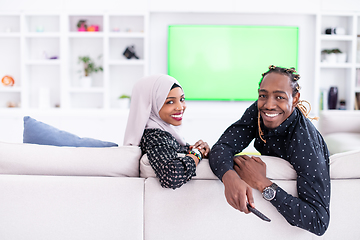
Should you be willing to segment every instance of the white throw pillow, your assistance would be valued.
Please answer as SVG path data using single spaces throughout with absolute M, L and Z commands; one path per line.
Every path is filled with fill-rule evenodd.
M 0 142 L 0 174 L 46 175 L 84 176 L 86 176 L 139 177 L 139 160 L 141 156 L 141 149 L 136 146 L 126 146 L 102 148 L 76 147 L 63 147 L 44 145 L 17 143 L 8 143 Z
M 267 167 L 267 177 L 271 179 L 284 180 L 294 180 L 297 176 L 295 171 L 290 163 L 282 159 L 277 157 L 267 156 L 261 156 L 257 155 L 254 157 L 259 157 L 266 163 Z M 196 176 L 192 179 L 218 179 L 211 170 L 208 159 L 203 159 L 197 167 L 196 172 Z M 155 173 L 150 164 L 146 154 L 141 157 L 140 163 L 140 176 L 144 178 L 152 177 L 156 177 Z
M 330 156 L 330 175 L 331 179 L 345 179 L 360 178 L 360 150 L 355 150 L 351 151 L 340 153 L 335 154 Z

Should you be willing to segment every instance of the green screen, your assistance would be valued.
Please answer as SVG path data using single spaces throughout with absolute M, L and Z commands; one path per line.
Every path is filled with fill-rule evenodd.
M 170 25 L 168 31 L 168 74 L 178 80 L 184 89 L 186 99 L 191 100 L 233 100 L 252 101 L 257 99 L 257 91 L 259 82 L 261 78 L 261 74 L 267 71 L 269 65 L 297 68 L 298 58 L 298 27 L 268 26 L 200 25 Z

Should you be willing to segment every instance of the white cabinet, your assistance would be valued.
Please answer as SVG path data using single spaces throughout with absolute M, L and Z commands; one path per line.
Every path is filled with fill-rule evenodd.
M 330 87 L 338 87 L 338 101 L 337 108 L 340 107 L 340 101 L 345 101 L 347 110 L 353 110 L 355 107 L 355 96 L 359 89 L 356 85 L 356 69 L 359 68 L 359 63 L 357 63 L 358 41 L 357 35 L 360 34 L 359 27 L 359 14 L 351 13 L 321 13 L 317 15 L 316 51 L 315 82 L 315 89 L 317 89 L 315 99 L 319 99 L 319 102 L 315 102 L 315 110 L 327 109 L 326 102 L 323 106 L 320 99 L 325 94 L 324 102 L 326 100 Z M 332 50 L 336 52 L 337 48 L 344 54 L 335 54 L 321 53 L 327 50 Z M 330 34 L 326 34 L 326 30 Z
M 0 79 L 9 74 L 16 82 L 12 87 L 0 84 L 0 110 L 12 106 L 22 109 L 55 108 L 66 109 L 78 109 L 82 108 L 99 109 L 113 109 L 118 108 L 118 97 L 124 94 L 130 95 L 133 84 L 147 73 L 147 13 L 118 13 L 114 12 L 78 13 L 33 13 L 23 12 L 21 13 L 0 13 Z M 83 68 L 79 60 L 79 56 L 90 56 L 98 66 L 102 66 L 103 70 L 93 74 L 91 85 L 85 87 L 82 83 Z M 81 20 L 85 20 L 88 27 L 98 27 L 98 31 L 78 31 L 77 24 Z M 123 54 L 124 50 L 133 45 L 137 58 L 127 59 Z

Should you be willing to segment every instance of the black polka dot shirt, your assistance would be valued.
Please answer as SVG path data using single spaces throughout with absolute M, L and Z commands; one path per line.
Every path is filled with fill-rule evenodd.
M 263 155 L 275 156 L 287 160 L 293 167 L 297 174 L 297 188 L 298 196 L 296 197 L 289 194 L 279 187 L 276 196 L 271 202 L 290 224 L 307 230 L 315 234 L 320 235 L 324 234 L 329 224 L 330 185 L 329 168 L 329 153 L 325 142 L 320 134 L 311 122 L 296 108 L 290 116 L 281 125 L 274 129 L 268 130 L 261 122 L 261 127 L 264 133 L 265 143 L 259 138 L 257 120 L 258 116 L 257 101 L 246 110 L 241 119 L 230 126 L 223 134 L 212 148 L 210 154 L 210 165 L 212 170 L 218 177 L 221 180 L 224 173 L 233 168 L 233 156 L 241 151 L 250 144 L 253 139 L 255 148 Z
M 178 153 L 187 153 L 189 149 L 189 145 L 184 146 L 180 145 L 174 137 L 168 132 L 158 129 L 146 129 L 142 137 L 140 144 L 143 154 L 147 154 L 151 166 L 154 170 L 156 175 L 159 180 L 162 187 L 175 189 L 180 187 L 196 175 L 196 168 L 195 161 L 190 156 L 180 157 L 179 158 Z

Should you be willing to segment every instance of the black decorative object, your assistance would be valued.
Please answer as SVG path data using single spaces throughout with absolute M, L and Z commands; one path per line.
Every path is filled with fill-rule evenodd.
M 338 88 L 336 87 L 330 87 L 330 88 L 328 96 L 328 108 L 331 109 L 336 109 L 338 97 Z
M 137 59 L 139 59 L 139 57 L 137 57 L 134 49 L 134 46 L 128 46 L 123 53 L 123 54 L 127 59 L 131 59 L 133 57 Z
M 345 33 L 345 29 L 340 27 L 336 27 L 334 28 L 329 28 L 325 29 L 325 34 L 331 35 L 335 34 L 336 35 L 344 35 Z

